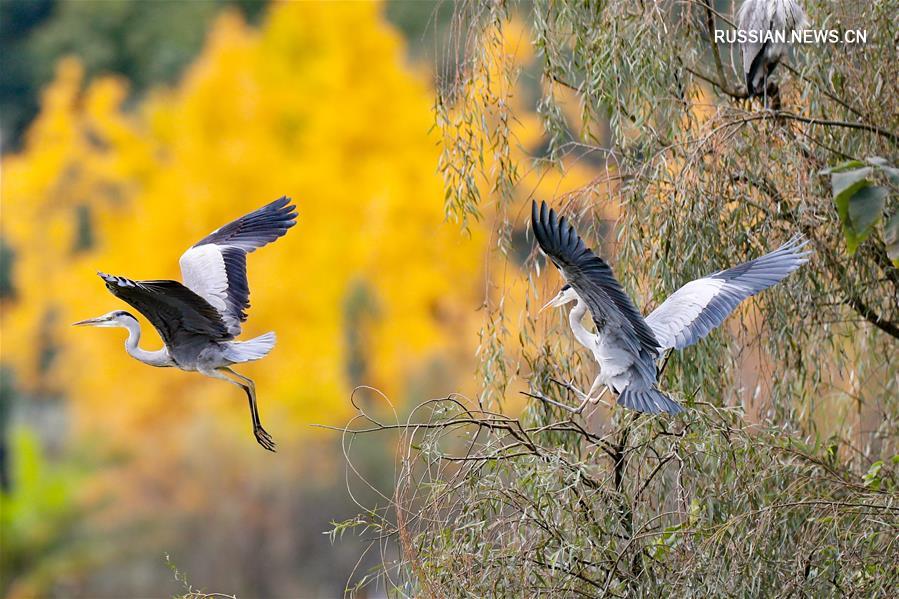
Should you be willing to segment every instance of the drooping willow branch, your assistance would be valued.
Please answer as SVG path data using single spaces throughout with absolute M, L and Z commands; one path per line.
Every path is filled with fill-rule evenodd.
M 355 400 L 356 417 L 345 427 L 323 427 L 344 432 L 346 448 L 360 435 L 399 433 L 398 458 L 401 462 L 395 490 L 379 492 L 379 505 L 360 505 L 364 512 L 341 527 L 360 528 L 373 543 L 395 542 L 400 548 L 401 560 L 385 560 L 381 576 L 389 576 L 388 570 L 414 581 L 412 586 L 432 596 L 453 595 L 454 584 L 466 581 L 466 573 L 437 570 L 442 555 L 433 551 L 454 551 L 453 538 L 466 539 L 469 526 L 487 526 L 478 536 L 496 548 L 480 556 L 502 572 L 517 572 L 526 564 L 540 569 L 554 591 L 590 596 L 599 590 L 618 597 L 660 575 L 667 566 L 654 553 L 676 531 L 679 540 L 705 544 L 726 543 L 726 536 L 744 528 L 766 535 L 766 527 L 789 514 L 817 514 L 847 519 L 869 516 L 889 519 L 899 514 L 894 494 L 858 484 L 858 477 L 835 463 L 829 465 L 784 437 L 786 431 L 741 423 L 739 411 L 697 402 L 677 430 L 670 430 L 665 418 L 628 414 L 601 435 L 567 419 L 541 425 L 476 406 L 458 394 L 426 401 L 414 407 L 402 421 L 385 422 Z M 726 459 L 739 469 L 742 459 L 755 453 L 766 457 L 774 481 L 788 477 L 792 484 L 771 496 L 769 502 L 704 523 L 696 519 L 690 496 L 702 473 L 693 470 L 689 490 L 681 479 L 685 463 L 696 465 L 712 449 L 734 453 Z M 564 543 L 569 531 L 530 493 L 555 472 L 566 481 L 563 490 L 577 506 L 578 534 L 597 534 L 617 541 L 596 554 L 573 554 L 555 565 L 540 552 L 503 550 L 502 531 L 514 531 L 514 539 L 544 535 L 549 543 Z M 673 475 L 685 496 L 680 509 L 650 508 Z M 610 450 L 577 455 L 559 445 L 555 435 L 567 434 L 588 446 L 601 446 Z M 497 505 L 489 520 L 481 522 L 469 510 L 477 502 Z M 348 471 L 360 476 L 347 448 Z M 595 590 L 591 593 L 569 586 L 572 580 Z M 448 555 L 444 557 L 459 569 L 463 563 Z M 448 534 L 448 549 L 436 540 Z M 757 476 L 752 467 L 740 476 Z M 408 588 L 398 581 L 390 582 L 397 587 Z M 528 478 L 517 480 L 517 472 Z

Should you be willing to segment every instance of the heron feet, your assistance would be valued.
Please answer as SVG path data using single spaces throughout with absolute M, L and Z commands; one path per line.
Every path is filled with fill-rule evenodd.
M 583 401 L 576 407 L 572 407 L 539 394 L 523 393 L 528 396 L 542 401 L 549 404 L 563 409 L 575 415 L 582 413 L 587 405 L 595 405 L 601 401 L 609 387 L 603 387 L 603 391 L 595 397 L 591 396 L 595 392 L 598 385 L 594 385 L 590 392 L 585 394 L 570 382 L 564 383 L 551 377 L 551 381 L 560 386 L 573 393 Z
M 268 432 L 263 429 L 261 425 L 254 426 L 254 435 L 258 443 L 265 449 L 276 453 L 276 444 Z
M 579 389 L 574 385 L 572 381 L 564 382 L 558 380 L 554 378 L 550 378 L 551 381 L 556 384 L 573 393 L 580 399 L 585 402 L 588 398 L 588 395 Z
M 575 408 L 557 401 L 540 394 L 532 393 L 521 391 L 523 395 L 539 400 L 543 402 L 570 412 L 576 414 L 580 413 L 583 407 Z
M 582 402 L 575 408 L 569 406 L 565 406 L 566 409 L 574 414 L 581 414 L 588 405 L 595 405 L 600 402 L 608 390 L 608 387 L 603 386 L 602 391 L 597 394 L 600 386 L 599 379 L 596 380 L 587 393 L 585 393 L 573 385 L 571 381 L 564 383 L 553 378 L 549 379 L 558 385 L 575 394 Z

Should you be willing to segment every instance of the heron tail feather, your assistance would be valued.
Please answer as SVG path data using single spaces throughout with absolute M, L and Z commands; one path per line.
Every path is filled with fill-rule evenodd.
M 227 359 L 234 363 L 241 363 L 260 359 L 266 356 L 274 347 L 276 340 L 276 336 L 274 332 L 269 332 L 255 338 L 245 341 L 234 341 L 228 342 L 224 354 Z
M 629 387 L 619 394 L 617 403 L 622 406 L 639 412 L 656 413 L 662 413 L 662 412 L 675 414 L 683 411 L 683 407 L 668 396 L 656 388 L 646 389 L 637 389 Z

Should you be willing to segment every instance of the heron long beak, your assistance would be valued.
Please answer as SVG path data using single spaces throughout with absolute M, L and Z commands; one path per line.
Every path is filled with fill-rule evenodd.
M 103 317 L 96 318 L 88 319 L 73 323 L 72 326 L 97 326 L 101 324 L 105 321 Z
M 542 307 L 538 313 L 542 312 L 548 308 L 553 307 L 557 307 L 562 297 L 562 292 L 561 292 L 555 296 L 546 304 Z

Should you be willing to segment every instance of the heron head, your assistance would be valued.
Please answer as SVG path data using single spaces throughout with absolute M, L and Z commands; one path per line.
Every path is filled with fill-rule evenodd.
M 550 307 L 559 307 L 578 299 L 577 294 L 569 284 L 565 284 L 557 295 L 540 310 L 542 311 Z
M 117 327 L 126 327 L 126 319 L 136 320 L 135 317 L 126 311 L 120 310 L 116 310 L 95 318 L 88 319 L 73 323 L 73 326 Z

